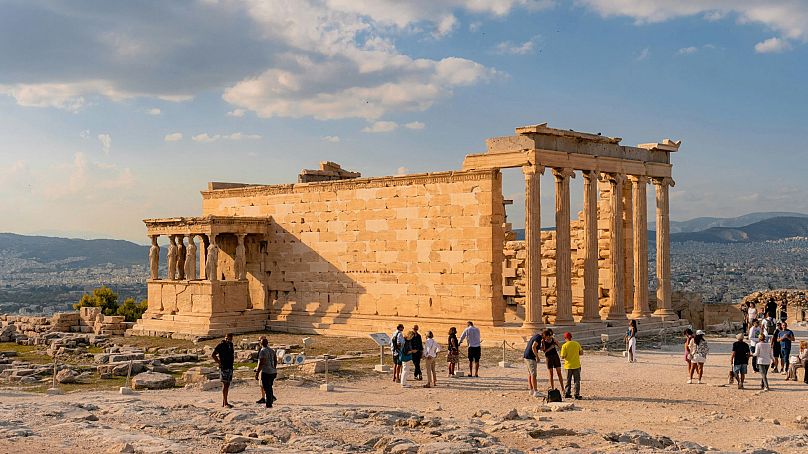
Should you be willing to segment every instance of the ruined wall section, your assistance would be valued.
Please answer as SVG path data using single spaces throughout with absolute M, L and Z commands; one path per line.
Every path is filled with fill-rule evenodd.
M 394 320 L 430 320 L 457 323 L 470 318 L 488 324 L 502 321 L 504 314 L 501 280 L 504 211 L 499 171 L 452 172 L 286 185 L 236 188 L 203 192 L 203 215 L 251 216 L 272 217 L 272 231 L 266 239 L 266 248 L 256 257 L 256 248 L 248 248 L 247 262 L 264 265 L 250 270 L 251 275 L 259 274 L 265 286 L 273 320 L 285 321 L 291 327 L 321 329 L 343 324 L 360 329 L 388 329 Z

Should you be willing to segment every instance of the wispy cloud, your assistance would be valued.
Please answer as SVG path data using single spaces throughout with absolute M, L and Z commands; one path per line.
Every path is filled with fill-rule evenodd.
M 694 46 L 690 46 L 690 47 L 681 48 L 677 51 L 677 55 L 691 55 L 697 53 L 699 50 L 699 48 Z
M 237 132 L 229 134 L 214 134 L 202 133 L 192 136 L 193 141 L 201 143 L 209 143 L 221 140 L 241 141 L 242 140 L 257 140 L 262 138 L 262 136 L 258 134 L 245 134 L 241 132 Z
M 161 115 L 161 109 L 157 108 L 152 108 L 146 111 L 150 115 L 157 116 Z
M 226 113 L 227 116 L 240 118 L 244 117 L 245 113 L 246 113 L 244 109 L 235 109 Z
M 526 55 L 535 53 L 535 47 L 540 37 L 537 35 L 524 42 L 520 43 L 515 43 L 508 41 L 500 42 L 495 49 L 495 53 L 502 55 Z
M 422 122 L 418 121 L 415 121 L 404 124 L 405 128 L 413 130 L 420 130 L 425 128 L 425 124 Z
M 651 52 L 649 47 L 644 47 L 639 53 L 636 58 L 637 61 L 643 61 L 647 59 L 650 56 Z
M 756 53 L 762 54 L 767 53 L 779 53 L 784 52 L 791 49 L 790 43 L 782 39 L 775 37 L 773 37 L 756 44 L 755 49 Z
M 164 136 L 164 141 L 167 142 L 172 142 L 181 141 L 183 138 L 183 134 L 180 132 L 173 132 L 175 133 L 171 133 Z
M 106 154 L 108 155 L 110 151 L 112 140 L 111 135 L 107 133 L 103 133 L 98 135 L 97 138 L 101 144 L 102 146 L 102 151 Z
M 398 123 L 391 121 L 377 121 L 362 129 L 362 132 L 371 133 L 383 133 L 395 131 L 398 127 Z
M 338 143 L 342 140 L 339 136 L 333 135 L 328 135 L 323 137 L 322 136 L 321 140 L 326 142 L 333 143 Z

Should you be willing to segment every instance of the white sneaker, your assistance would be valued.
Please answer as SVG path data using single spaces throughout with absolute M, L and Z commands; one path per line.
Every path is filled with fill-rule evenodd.
M 697 383 L 699 384 L 703 384 L 702 380 L 699 379 Z
M 692 379 L 689 379 L 687 382 L 687 384 L 692 384 Z

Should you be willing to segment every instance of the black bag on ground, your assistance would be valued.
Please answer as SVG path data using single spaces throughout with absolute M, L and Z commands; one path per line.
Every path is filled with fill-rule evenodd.
M 545 398 L 545 402 L 562 402 L 562 395 L 559 389 L 549 389 Z

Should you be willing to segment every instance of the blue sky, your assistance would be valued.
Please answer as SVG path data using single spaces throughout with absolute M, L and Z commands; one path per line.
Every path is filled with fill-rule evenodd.
M 465 154 L 483 151 L 486 137 L 512 134 L 514 127 L 547 121 L 551 126 L 622 137 L 627 145 L 670 138 L 684 141 L 674 159 L 673 220 L 703 216 L 734 216 L 754 211 L 808 211 L 805 137 L 808 132 L 808 2 L 797 0 L 575 0 L 442 0 L 296 0 L 134 2 L 0 0 L 0 231 L 122 238 L 145 242 L 142 218 L 199 214 L 200 192 L 209 180 L 280 184 L 294 181 L 299 170 L 329 159 L 368 176 L 458 169 Z M 523 180 L 518 171 L 506 172 L 505 194 L 516 201 L 509 214 L 514 226 L 522 226 Z M 552 176 L 543 176 L 543 225 L 553 225 Z M 581 177 L 573 182 L 573 211 L 580 209 Z

